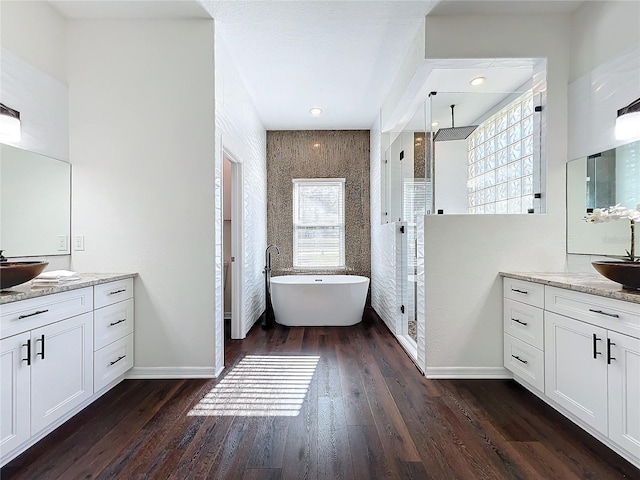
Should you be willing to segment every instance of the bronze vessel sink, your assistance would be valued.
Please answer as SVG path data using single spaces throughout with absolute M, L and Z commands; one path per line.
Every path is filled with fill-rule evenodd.
M 620 261 L 596 261 L 591 263 L 599 273 L 605 277 L 615 282 L 622 284 L 624 288 L 629 289 L 636 290 L 640 289 L 640 262 Z
M 36 261 L 28 262 L 0 262 L 0 289 L 3 290 L 26 282 L 34 278 L 42 272 L 48 264 L 48 262 L 40 261 Z

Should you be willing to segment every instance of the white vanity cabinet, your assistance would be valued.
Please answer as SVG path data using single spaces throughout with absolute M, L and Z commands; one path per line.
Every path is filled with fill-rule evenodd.
M 504 277 L 504 333 L 505 341 L 504 366 L 514 373 L 514 378 L 555 408 L 640 467 L 640 304 L 632 294 L 630 301 L 575 290 L 546 284 Z M 538 381 L 537 374 L 530 372 L 538 361 L 543 364 L 542 385 Z M 515 300 L 513 296 L 528 299 L 527 303 Z M 543 336 L 541 347 L 538 342 L 539 334 Z M 519 356 L 520 360 L 512 360 L 513 355 Z M 540 356 L 530 357 L 532 351 Z M 513 288 L 527 293 L 513 292 Z M 548 278 L 556 280 L 550 273 Z
M 96 309 L 94 313 L 95 328 L 94 351 L 94 386 L 96 393 L 133 367 L 133 336 L 134 328 L 133 279 L 126 279 L 121 281 L 101 285 L 94 287 L 94 300 Z
M 607 335 L 606 330 L 583 322 L 545 311 L 546 343 L 548 347 L 545 365 L 546 380 L 545 385 L 545 394 L 569 411 L 602 433 L 607 436 L 608 427 L 607 382 L 607 364 L 605 358 Z
M 0 305 L 0 466 L 4 464 L 58 426 L 116 384 L 133 364 L 133 278 L 127 278 L 124 282 L 127 287 L 127 294 L 123 296 L 112 296 L 114 302 L 94 311 L 95 290 L 114 291 L 121 288 L 122 281 L 99 284 L 7 303 Z M 123 347 L 127 353 L 118 361 L 114 361 L 120 356 Z M 96 342 L 95 333 L 100 331 L 100 341 Z M 111 328 L 108 323 L 117 323 Z M 102 368 L 105 363 L 111 368 Z M 115 314 L 119 320 L 113 320 Z
M 503 283 L 504 289 L 504 308 L 503 315 L 504 337 L 504 365 L 520 379 L 539 391 L 544 392 L 544 350 L 543 323 L 544 285 L 505 278 Z

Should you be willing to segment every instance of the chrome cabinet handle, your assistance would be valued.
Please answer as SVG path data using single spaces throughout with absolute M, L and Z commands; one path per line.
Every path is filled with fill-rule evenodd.
M 522 359 L 518 356 L 512 354 L 511 356 L 522 363 L 527 364 L 528 364 L 528 361 Z
M 515 292 L 523 294 L 528 294 L 528 291 L 521 290 L 512 288 L 510 289 L 514 292 Z
M 108 295 L 114 295 L 120 293 L 126 292 L 126 289 L 118 289 L 120 290 L 113 291 L 108 293 Z
M 589 309 L 590 312 L 596 313 L 612 317 L 616 318 L 620 318 L 621 317 L 617 314 L 614 314 L 602 311 L 602 310 Z
M 110 363 L 110 367 L 111 366 L 117 363 L 126 357 L 126 355 L 125 355 L 118 357 L 115 361 L 111 361 Z
M 126 319 L 122 319 L 120 320 L 115 322 L 111 322 L 109 325 L 109 326 L 113 326 L 123 322 L 126 322 Z
M 37 311 L 33 313 L 19 316 L 18 319 L 22 319 L 34 316 L 45 313 L 49 311 L 48 309 L 45 310 Z
M 517 319 L 513 318 L 511 318 L 511 320 L 525 326 L 529 324 L 527 322 L 523 322 Z

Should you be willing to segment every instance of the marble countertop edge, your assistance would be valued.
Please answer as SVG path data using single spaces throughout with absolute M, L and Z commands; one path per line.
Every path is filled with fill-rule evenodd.
M 502 271 L 498 273 L 504 277 L 552 286 L 585 293 L 636 303 L 640 304 L 640 291 L 636 291 L 623 289 L 621 285 L 597 274 L 585 273 L 553 272 L 504 272 Z
M 124 279 L 137 277 L 138 273 L 78 273 L 82 279 L 53 285 L 39 286 L 32 285 L 31 281 L 5 290 L 0 291 L 0 305 L 42 296 L 54 294 L 63 292 L 116 281 Z

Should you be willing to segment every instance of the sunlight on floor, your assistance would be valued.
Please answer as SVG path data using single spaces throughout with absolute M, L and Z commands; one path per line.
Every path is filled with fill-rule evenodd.
M 297 416 L 303 403 L 319 360 L 320 356 L 266 355 L 247 355 L 189 412 L 187 416 Z

